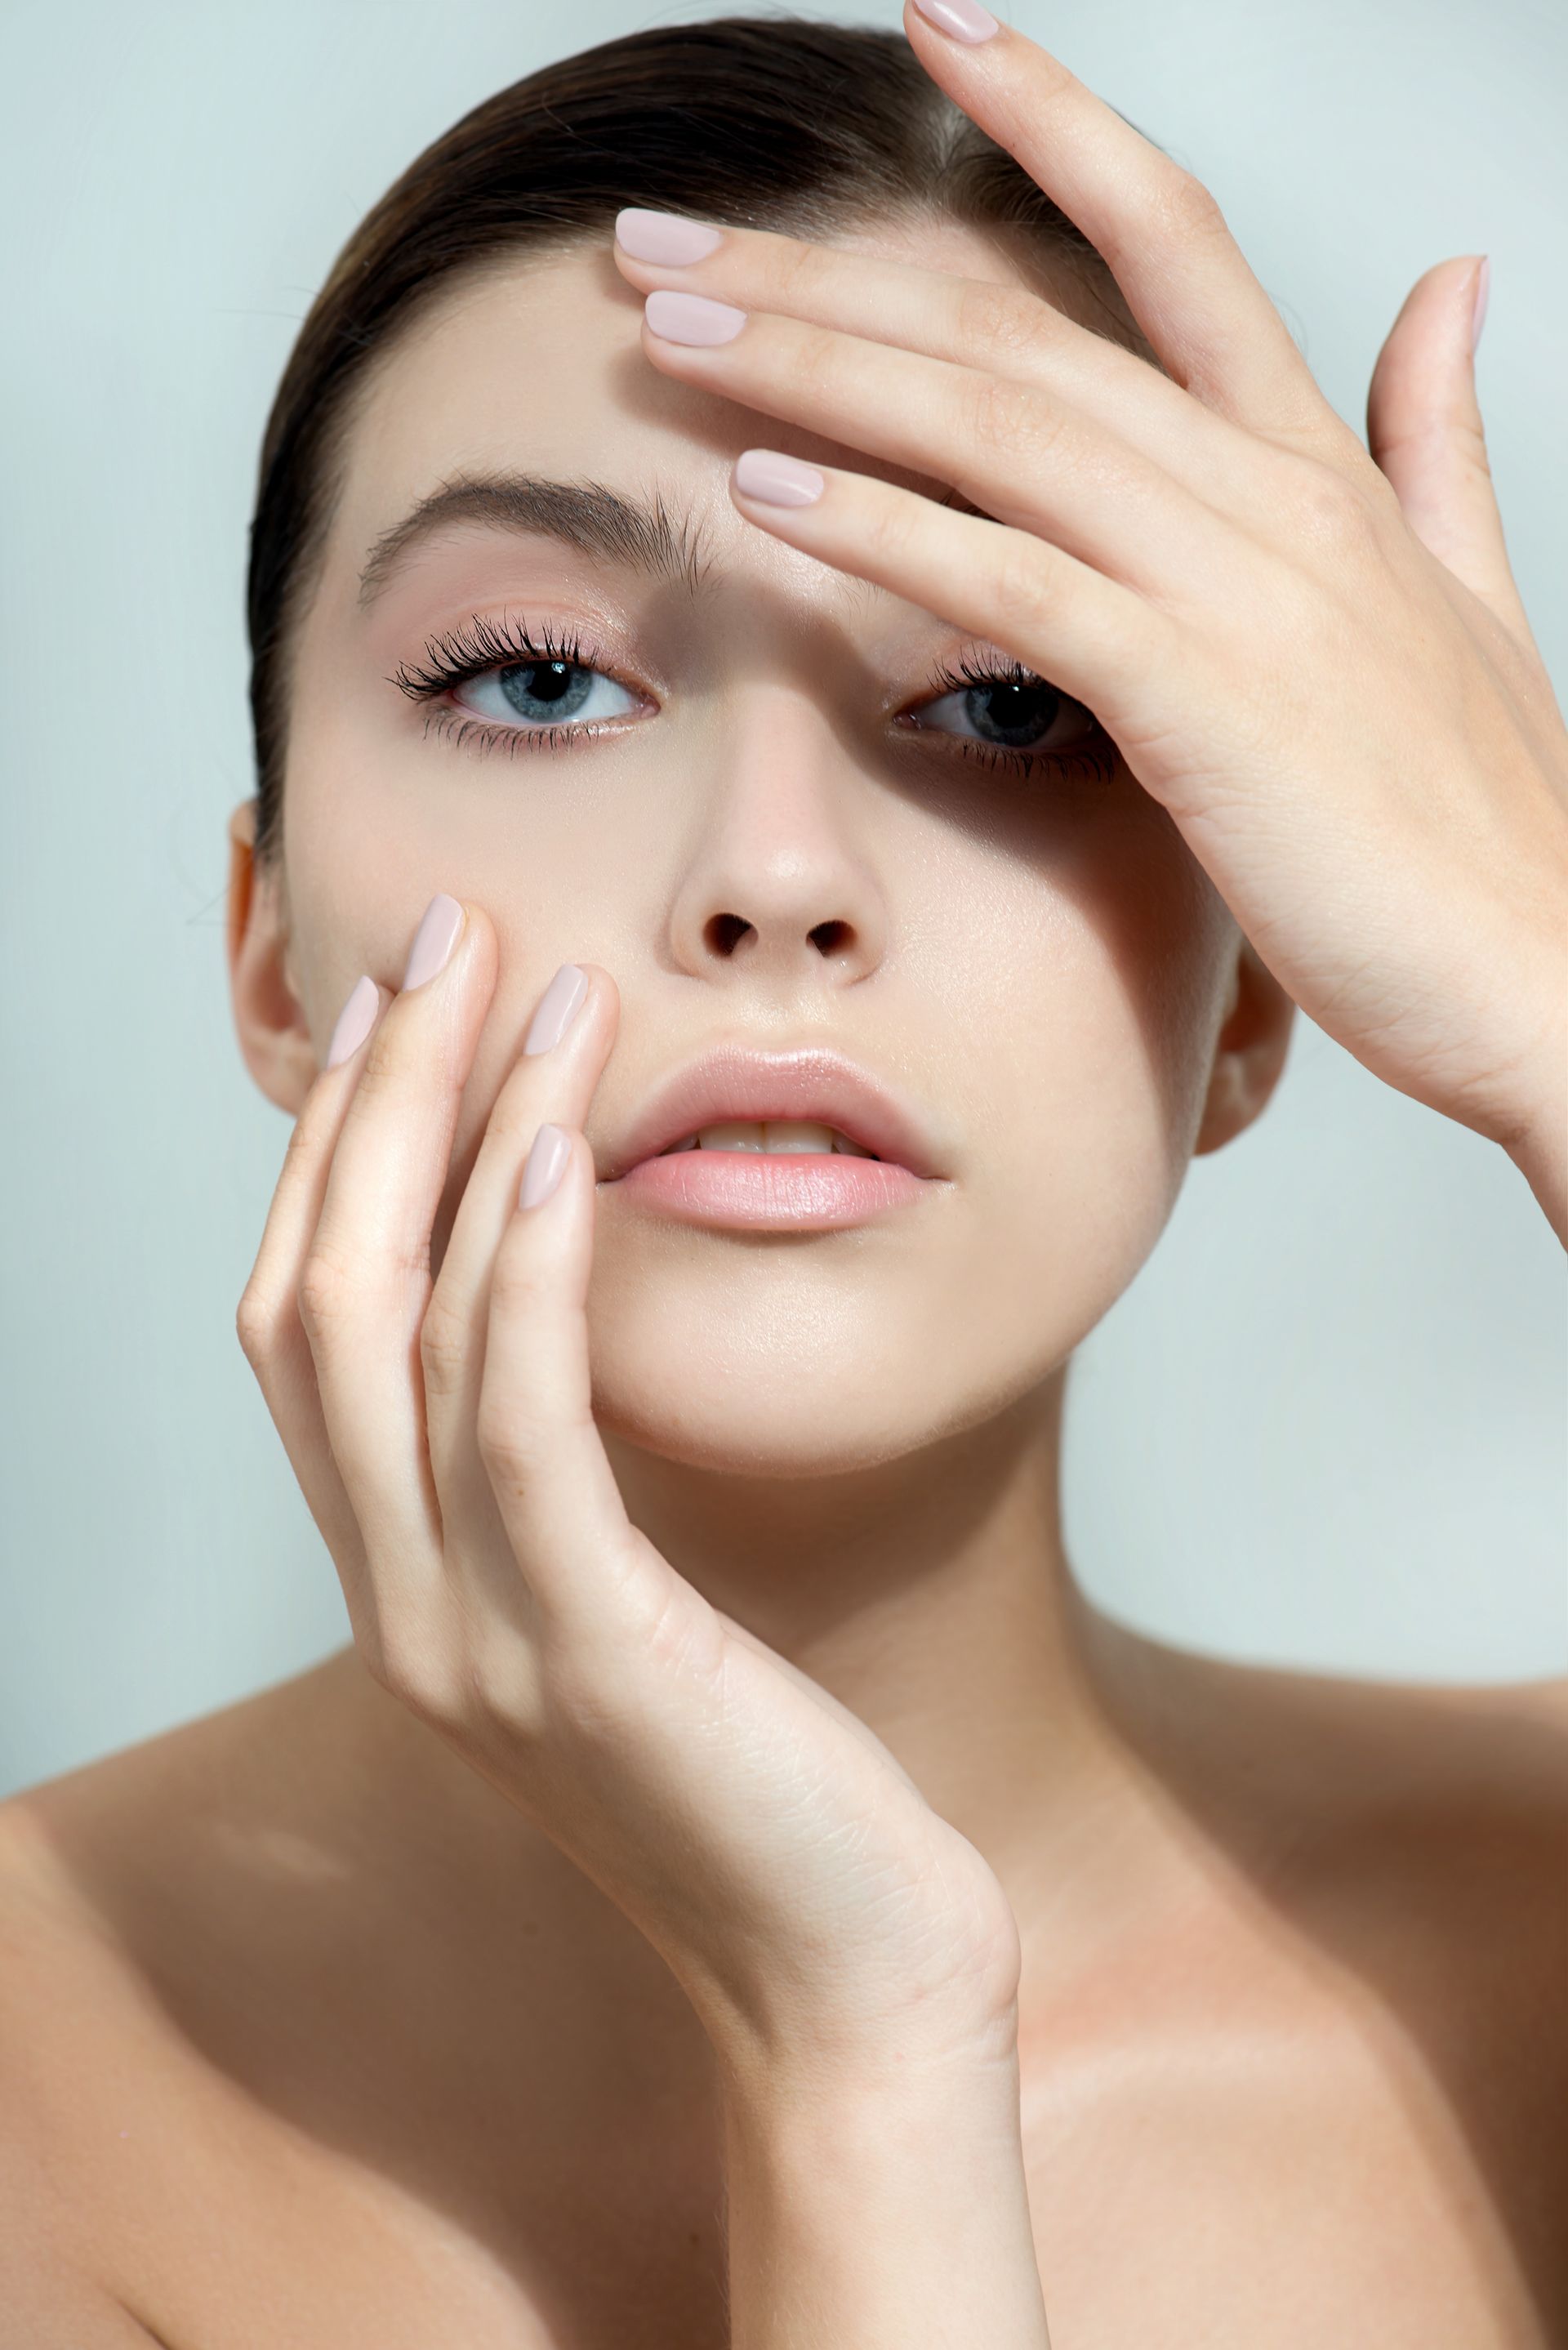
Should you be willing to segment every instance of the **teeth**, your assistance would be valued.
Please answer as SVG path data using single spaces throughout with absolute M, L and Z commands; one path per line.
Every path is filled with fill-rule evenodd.
M 712 1125 L 673 1147 L 671 1150 L 704 1149 L 781 1153 L 836 1153 L 871 1158 L 876 1155 L 826 1124 L 801 1120 L 753 1122 L 734 1121 Z

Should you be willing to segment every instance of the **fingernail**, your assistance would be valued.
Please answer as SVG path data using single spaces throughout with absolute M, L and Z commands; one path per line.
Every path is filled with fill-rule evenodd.
M 587 975 L 578 967 L 569 963 L 559 968 L 540 1000 L 524 1039 L 523 1051 L 525 1055 L 544 1054 L 556 1045 L 580 1007 L 587 993 Z
M 1471 353 L 1473 357 L 1479 343 L 1485 322 L 1490 295 L 1490 256 L 1483 256 L 1477 279 L 1471 330 Z
M 663 265 L 685 265 L 708 257 L 722 241 L 722 231 L 674 213 L 642 208 L 624 208 L 617 213 L 615 227 L 616 240 L 631 257 Z
M 570 1139 L 566 1131 L 551 1123 L 540 1126 L 527 1157 L 520 1193 L 520 1206 L 525 1210 L 538 1205 L 549 1197 L 558 1184 L 570 1155 Z
M 412 941 L 401 985 L 405 993 L 430 981 L 446 965 L 463 927 L 462 907 L 452 897 L 439 893 L 429 904 Z
M 752 449 L 742 452 L 735 461 L 732 477 L 736 489 L 759 502 L 796 508 L 815 502 L 826 489 L 825 476 L 816 469 L 786 454 L 764 449 Z
M 645 298 L 645 319 L 657 336 L 685 345 L 710 346 L 724 344 L 734 338 L 747 321 L 745 310 L 702 296 L 674 289 L 657 289 Z
M 999 20 L 975 0 L 914 0 L 920 14 L 940 31 L 965 43 L 977 44 L 989 38 L 1000 29 Z
M 350 1057 L 367 1039 L 375 1022 L 379 1007 L 379 989 L 369 975 L 363 975 L 357 982 L 342 1007 L 330 1039 L 325 1066 L 329 1069 L 337 1066 Z

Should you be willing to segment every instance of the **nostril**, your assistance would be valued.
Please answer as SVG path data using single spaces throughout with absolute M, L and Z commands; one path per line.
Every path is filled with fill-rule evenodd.
M 848 925 L 840 920 L 835 920 L 816 925 L 809 934 L 812 941 L 822 954 L 828 955 L 841 949 L 848 943 L 850 935 Z
M 708 925 L 709 937 L 716 951 L 726 957 L 732 955 L 742 939 L 753 927 L 741 917 L 727 913 L 713 916 Z

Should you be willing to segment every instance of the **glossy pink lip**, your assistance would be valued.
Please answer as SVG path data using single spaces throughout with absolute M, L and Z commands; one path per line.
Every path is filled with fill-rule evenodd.
M 601 1166 L 600 1184 L 624 1183 L 629 1195 L 701 1222 L 829 1229 L 920 1197 L 925 1183 L 940 1178 L 931 1146 L 916 1112 L 892 1090 L 831 1048 L 814 1047 L 774 1056 L 736 1045 L 718 1048 L 669 1076 Z M 841 1153 L 747 1153 L 671 1149 L 702 1128 L 730 1120 L 808 1119 L 829 1125 L 876 1156 L 869 1159 Z

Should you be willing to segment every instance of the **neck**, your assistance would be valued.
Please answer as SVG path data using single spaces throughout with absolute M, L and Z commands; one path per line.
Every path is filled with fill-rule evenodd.
M 1012 1901 L 1027 1947 L 1033 1931 L 1069 1966 L 1125 1907 L 1129 1876 L 1149 1868 L 1156 1836 L 1149 1771 L 1113 1717 L 1109 1694 L 1129 1652 L 1149 1648 L 1097 1614 L 1075 1585 L 1061 1543 L 1058 1475 L 1065 1369 L 1002 1415 L 893 1461 L 826 1480 L 723 1476 L 667 1461 L 609 1437 L 606 1442 L 631 1519 L 707 1598 L 822 1684 L 881 1738 L 929 1801 L 983 1854 Z M 556 1871 L 558 1856 L 427 1729 L 369 1681 L 350 1649 L 327 1668 L 327 1684 L 351 1721 L 358 1787 L 412 1868 L 437 1854 L 443 1880 L 458 1870 L 473 1885 L 479 1916 L 508 1882 Z M 573 1888 L 560 1930 L 616 1940 L 633 1929 L 597 1892 L 580 1907 Z

